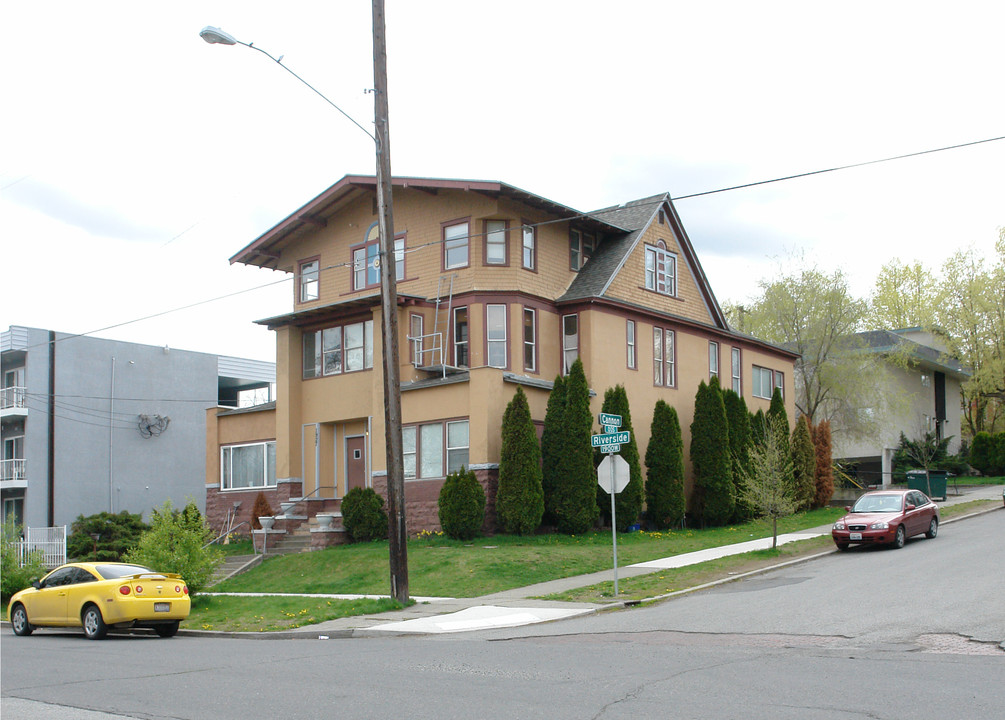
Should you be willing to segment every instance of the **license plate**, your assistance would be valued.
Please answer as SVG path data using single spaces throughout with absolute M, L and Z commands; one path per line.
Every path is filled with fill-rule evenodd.
M 860 533 L 856 533 L 852 532 L 854 533 L 850 533 L 850 540 L 861 540 L 862 538 L 862 534 Z
M 154 604 L 154 612 L 170 612 L 171 604 L 167 602 L 159 602 Z

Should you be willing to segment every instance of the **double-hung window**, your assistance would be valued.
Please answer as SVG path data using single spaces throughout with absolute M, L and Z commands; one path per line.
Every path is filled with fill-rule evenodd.
M 773 372 L 769 369 L 756 366 L 752 367 L 752 394 L 756 397 L 770 399 L 772 395 L 773 385 Z
M 353 285 L 353 291 L 380 286 L 380 261 L 379 232 L 375 223 L 368 232 L 365 244 L 352 248 Z M 395 238 L 394 247 L 396 281 L 402 281 L 405 276 L 405 237 L 402 235 Z
M 276 445 L 274 441 L 259 443 L 221 447 L 221 490 L 229 490 L 276 486 Z
M 453 347 L 454 365 L 458 367 L 468 367 L 469 362 L 468 317 L 468 311 L 466 307 L 454 308 L 453 329 Z
M 507 367 L 508 354 L 507 349 L 507 306 L 502 304 L 487 304 L 486 309 L 486 336 L 488 365 L 492 367 L 501 368 Z
M 443 263 L 444 269 L 451 269 L 465 267 L 469 265 L 469 236 L 468 223 L 464 222 L 443 226 Z
M 300 302 L 309 302 L 319 299 L 319 260 L 315 259 L 301 263 L 299 268 L 300 272 L 299 298 Z
M 578 314 L 564 315 L 562 321 L 563 365 L 563 375 L 567 375 L 579 354 Z
M 302 343 L 303 353 L 303 378 L 307 379 L 373 368 L 373 321 L 369 320 L 329 328 L 304 334 Z
M 734 347 L 731 350 L 731 368 L 732 390 L 742 396 L 741 387 L 741 355 L 740 348 Z
M 405 479 L 419 479 L 440 478 L 469 464 L 469 420 L 458 420 L 457 421 L 435 422 L 403 427 L 402 432 L 404 475 Z
M 535 270 L 536 266 L 536 229 L 532 226 L 528 224 L 524 224 L 522 230 L 522 267 L 531 270 Z
M 508 220 L 486 220 L 484 227 L 484 263 L 492 265 L 508 265 Z
M 410 338 L 412 350 L 412 362 L 416 367 L 420 367 L 426 364 L 424 357 L 424 343 L 423 332 L 424 320 L 422 315 L 412 314 L 410 317 Z
M 646 289 L 670 296 L 677 296 L 677 255 L 667 250 L 665 243 L 661 240 L 654 246 L 645 246 L 645 285 Z
M 774 376 L 774 385 L 779 391 L 782 397 L 784 398 L 784 374 L 780 371 L 775 371 Z
M 709 376 L 717 378 L 719 377 L 719 343 L 710 340 L 708 349 L 709 355 Z
M 627 365 L 628 369 L 637 369 L 636 336 L 635 338 L 636 326 L 634 321 L 628 320 L 626 324 Z
M 675 361 L 675 330 L 654 327 L 653 344 L 654 355 L 653 376 L 655 385 L 659 386 L 672 387 L 676 386 Z
M 523 358 L 524 370 L 530 372 L 536 372 L 537 366 L 537 318 L 535 308 L 523 308 L 523 345 L 524 353 Z
M 595 249 L 595 237 L 575 228 L 570 231 L 570 268 L 575 271 L 579 271 L 591 257 Z

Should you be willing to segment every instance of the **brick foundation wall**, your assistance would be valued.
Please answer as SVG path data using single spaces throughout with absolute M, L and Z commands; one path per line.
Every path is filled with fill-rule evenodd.
M 423 531 L 436 532 L 441 530 L 438 514 L 438 499 L 444 480 L 421 480 L 405 482 L 405 505 L 407 532 L 410 537 Z M 478 469 L 474 471 L 477 479 L 485 491 L 486 499 L 485 520 L 483 524 L 483 533 L 490 535 L 496 532 L 497 525 L 496 512 L 496 496 L 498 484 L 498 468 Z M 385 475 L 373 476 L 373 489 L 387 501 L 387 479 Z
M 252 510 L 259 491 L 263 492 L 274 514 L 281 513 L 280 503 L 288 501 L 292 497 L 302 497 L 302 484 L 300 480 L 293 479 L 278 482 L 275 488 L 254 488 L 246 490 L 233 490 L 221 491 L 218 486 L 206 486 L 206 518 L 215 535 L 224 531 L 228 512 L 232 509 L 235 502 L 240 502 L 234 525 L 244 522 L 249 523 L 235 531 L 235 535 L 245 537 L 250 535 L 252 520 Z

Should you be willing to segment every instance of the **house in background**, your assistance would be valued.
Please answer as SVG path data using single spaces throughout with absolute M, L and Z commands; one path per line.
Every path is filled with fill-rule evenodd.
M 192 498 L 204 509 L 206 407 L 221 405 L 237 407 L 243 393 L 268 390 L 275 381 L 275 366 L 271 363 L 62 333 L 14 325 L 0 334 L 1 389 L 0 394 L 3 452 L 0 474 L 4 518 L 12 514 L 17 522 L 33 527 L 70 525 L 77 517 L 104 511 L 146 513 L 169 499 L 179 508 Z
M 894 452 L 899 445 L 901 432 L 910 439 L 918 439 L 928 432 L 934 432 L 939 440 L 950 438 L 948 450 L 951 455 L 959 452 L 961 441 L 961 385 L 971 375 L 959 362 L 947 356 L 945 347 L 935 335 L 921 328 L 862 332 L 857 335 L 866 352 L 887 356 L 896 356 L 898 361 L 889 365 L 885 387 L 875 388 L 877 398 L 896 397 L 898 402 L 885 403 L 895 408 L 894 416 L 883 418 L 877 435 L 859 439 L 842 439 L 840 432 L 835 432 L 833 454 L 834 460 L 853 470 L 862 485 L 886 485 L 892 482 L 892 461 Z
M 767 409 L 775 386 L 782 389 L 791 418 L 794 353 L 730 330 L 669 196 L 663 194 L 586 214 L 501 182 L 415 178 L 394 178 L 394 258 L 397 286 L 407 532 L 438 528 L 437 497 L 446 474 L 463 466 L 473 469 L 488 493 L 488 526 L 493 522 L 503 412 L 519 386 L 526 391 L 535 423 L 542 424 L 553 379 L 581 358 L 594 395 L 591 410 L 598 413 L 605 389 L 621 383 L 627 388 L 638 449 L 645 454 L 655 402 L 661 398 L 677 409 L 687 445 L 698 384 L 717 375 L 723 387 L 739 390 L 752 410 Z M 292 311 L 259 322 L 276 332 L 277 394 L 275 407 L 257 415 L 221 413 L 208 438 L 207 505 L 217 525 L 234 503 L 248 506 L 252 491 L 235 463 L 235 448 L 261 444 L 268 453 L 274 436 L 275 476 L 260 476 L 273 508 L 285 499 L 304 497 L 294 516 L 310 518 L 320 509 L 337 510 L 339 501 L 352 487 L 372 487 L 386 496 L 381 332 L 376 186 L 373 176 L 346 176 L 234 255 L 231 261 L 287 272 L 294 276 Z M 268 415 L 275 415 L 275 435 L 268 432 Z M 237 450 L 238 455 L 261 457 L 261 452 Z

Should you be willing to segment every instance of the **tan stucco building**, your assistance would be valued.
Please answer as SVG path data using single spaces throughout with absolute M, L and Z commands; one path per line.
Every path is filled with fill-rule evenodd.
M 742 394 L 752 412 L 768 406 L 772 389 L 781 387 L 792 418 L 793 353 L 730 330 L 668 194 L 663 194 L 585 214 L 501 182 L 394 178 L 394 217 L 406 503 L 409 533 L 438 527 L 436 499 L 446 473 L 463 465 L 474 469 L 488 491 L 491 527 L 503 412 L 518 386 L 524 386 L 535 422 L 542 422 L 553 379 L 581 357 L 598 413 L 604 390 L 617 384 L 626 386 L 638 448 L 644 455 L 655 402 L 661 398 L 678 409 L 687 448 L 697 386 L 713 375 Z M 382 493 L 386 487 L 375 178 L 347 175 L 236 254 L 231 261 L 279 270 L 293 275 L 293 311 L 258 322 L 277 332 L 277 400 L 273 410 L 275 467 L 270 493 L 314 500 L 330 511 L 352 486 L 372 486 Z M 237 486 L 218 459 L 207 473 L 207 489 L 220 507 L 257 488 Z M 222 458 L 244 422 L 255 436 L 262 434 L 248 413 L 225 418 L 230 425 L 208 449 Z

